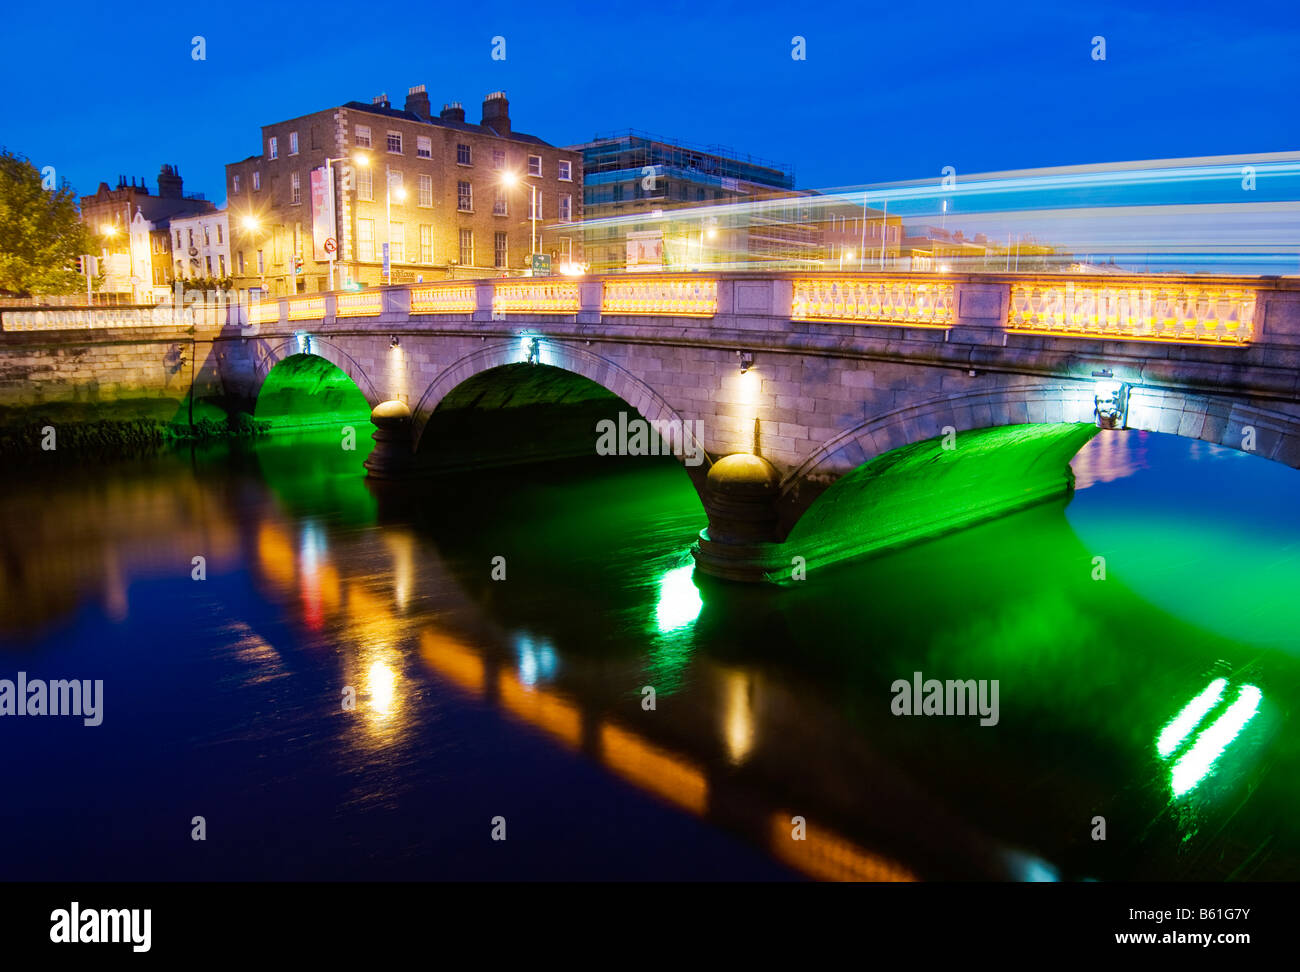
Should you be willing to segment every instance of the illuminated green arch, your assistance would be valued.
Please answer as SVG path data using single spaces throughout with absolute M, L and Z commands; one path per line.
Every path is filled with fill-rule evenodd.
M 280 359 L 267 373 L 257 396 L 254 415 L 257 420 L 269 422 L 273 430 L 300 429 L 329 426 L 352 426 L 368 440 L 371 427 L 369 420 L 371 407 L 367 397 L 348 374 L 325 357 L 309 353 L 296 353 Z

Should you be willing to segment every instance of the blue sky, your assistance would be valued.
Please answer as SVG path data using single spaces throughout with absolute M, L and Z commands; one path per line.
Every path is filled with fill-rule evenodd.
M 224 199 L 224 164 L 258 152 L 259 125 L 384 92 L 400 105 L 408 86 L 424 82 L 435 105 L 458 99 L 475 122 L 484 93 L 505 89 L 516 128 L 563 145 L 629 126 L 704 144 L 720 144 L 794 165 L 799 186 L 821 188 L 936 176 L 949 164 L 962 173 L 1065 164 L 1300 149 L 1300 3 L 1204 3 L 1055 2 L 842 4 L 746 3 L 545 3 L 376 7 L 330 0 L 289 6 L 135 2 L 114 7 L 73 0 L 53 8 L 27 4 L 6 9 L 6 55 L 0 62 L 0 143 L 58 171 L 84 193 L 124 172 L 155 180 L 161 162 L 178 163 L 188 189 Z M 206 37 L 207 60 L 191 59 L 191 37 Z M 793 36 L 806 37 L 807 61 L 790 58 Z M 506 60 L 490 59 L 492 36 L 506 37 Z M 1106 61 L 1093 61 L 1091 39 L 1106 38 Z

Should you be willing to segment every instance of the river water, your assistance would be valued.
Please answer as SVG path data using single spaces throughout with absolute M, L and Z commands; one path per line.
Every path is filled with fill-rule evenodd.
M 103 680 L 102 725 L 69 716 L 0 716 L 0 879 L 616 878 L 823 879 L 1293 879 L 1300 870 L 1300 750 L 1288 715 L 1300 702 L 1300 473 L 1206 444 L 1146 433 L 1101 433 L 1076 457 L 1073 496 L 899 551 L 821 571 L 781 589 L 732 586 L 692 576 L 688 551 L 703 514 L 685 474 L 671 458 L 596 458 L 476 474 L 376 496 L 333 430 L 111 465 L 10 475 L 0 489 L 0 678 Z M 997 681 L 997 724 L 973 715 L 895 715 L 896 680 Z

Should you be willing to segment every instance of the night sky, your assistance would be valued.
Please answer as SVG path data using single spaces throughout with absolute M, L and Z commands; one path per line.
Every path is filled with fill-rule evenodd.
M 399 108 L 410 85 L 425 83 L 435 108 L 458 99 L 475 122 L 485 93 L 505 89 L 516 129 L 565 145 L 618 129 L 634 128 L 794 164 L 799 187 L 822 188 L 937 176 L 946 164 L 963 173 L 1077 163 L 1300 149 L 1300 5 L 1293 2 L 1146 2 L 1139 13 L 1127 2 L 902 3 L 883 5 L 827 3 L 513 3 L 376 6 L 328 1 L 277 8 L 270 5 L 98 4 L 73 0 L 54 7 L 27 4 L 7 8 L 5 57 L 0 60 L 0 142 L 41 166 L 52 165 L 82 193 L 125 173 L 155 181 L 161 162 L 179 164 L 187 190 L 224 202 L 224 164 L 258 152 L 260 125 L 385 92 Z M 490 59 L 493 35 L 506 37 L 506 60 Z M 806 37 L 807 61 L 791 59 L 793 36 Z M 1106 38 L 1106 61 L 1092 60 L 1092 37 Z M 206 38 L 207 60 L 191 58 L 193 36 Z

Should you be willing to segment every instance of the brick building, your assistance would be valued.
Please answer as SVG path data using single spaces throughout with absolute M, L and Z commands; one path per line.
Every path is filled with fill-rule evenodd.
M 484 100 L 480 124 L 467 123 L 460 103 L 446 104 L 435 117 L 423 85 L 410 88 L 403 109 L 394 109 L 382 94 L 370 104 L 353 102 L 262 127 L 262 153 L 226 166 L 233 276 L 239 289 L 264 288 L 271 295 L 329 289 L 328 239 L 335 249 L 335 289 L 354 282 L 372 286 L 383 284 L 383 245 L 390 242 L 393 283 L 519 273 L 531 265 L 532 233 L 536 229 L 539 250 L 558 262 L 580 258 L 581 245 L 566 228 L 582 216 L 582 155 L 513 129 L 504 92 L 492 93 Z M 537 223 L 530 221 L 530 200 L 538 201 Z
M 150 302 L 167 299 L 174 279 L 171 220 L 190 215 L 214 212 L 215 206 L 200 194 L 183 192 L 183 180 L 176 166 L 163 164 L 158 177 L 156 193 L 151 193 L 144 179 L 120 177 L 114 190 L 102 181 L 95 194 L 80 197 L 79 215 L 99 244 L 101 265 L 104 275 L 101 292 L 140 302 Z

